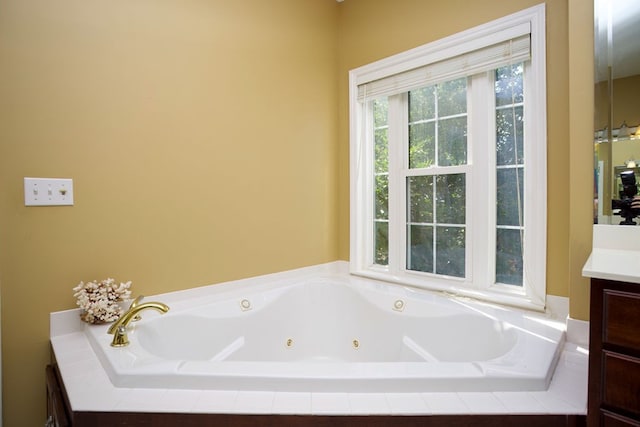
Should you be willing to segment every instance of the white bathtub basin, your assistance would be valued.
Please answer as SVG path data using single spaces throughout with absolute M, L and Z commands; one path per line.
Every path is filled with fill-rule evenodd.
M 249 293 L 246 288 L 180 304 L 164 316 L 146 312 L 129 334 L 130 346 L 112 349 L 106 327 L 86 327 L 86 334 L 115 387 L 142 387 L 237 390 L 361 392 L 544 390 L 548 387 L 564 338 L 564 332 L 548 325 L 543 317 L 520 311 L 509 310 L 466 300 L 454 299 L 345 275 L 307 279 L 294 283 L 277 283 Z

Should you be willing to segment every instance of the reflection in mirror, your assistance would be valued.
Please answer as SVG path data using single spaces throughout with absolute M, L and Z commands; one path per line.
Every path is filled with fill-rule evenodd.
M 595 160 L 594 223 L 617 224 L 625 220 L 620 217 L 620 208 L 612 208 L 613 200 L 622 200 L 624 195 L 621 174 L 626 171 L 635 171 L 636 182 L 640 182 L 640 173 L 635 164 L 640 164 L 640 0 L 594 0 L 595 32 L 595 127 L 594 148 Z

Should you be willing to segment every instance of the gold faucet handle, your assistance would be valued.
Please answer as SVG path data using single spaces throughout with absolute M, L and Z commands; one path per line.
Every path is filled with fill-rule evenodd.
M 134 299 L 134 300 L 129 307 L 128 311 L 134 308 L 140 304 L 144 297 L 145 296 L 141 295 Z M 138 314 L 134 317 L 133 317 L 132 321 L 138 321 L 142 319 L 140 314 Z
M 126 327 L 122 325 L 119 325 L 114 332 L 114 337 L 112 341 L 111 346 L 116 347 L 123 347 L 128 345 L 129 343 L 128 337 L 126 331 Z
M 147 302 L 145 303 L 140 303 L 130 308 L 115 321 L 109 328 L 107 332 L 109 334 L 113 334 L 114 337 L 111 345 L 115 347 L 122 347 L 128 345 L 127 328 L 128 325 L 140 311 L 152 308 L 163 313 L 169 312 L 169 308 L 166 304 L 159 302 Z

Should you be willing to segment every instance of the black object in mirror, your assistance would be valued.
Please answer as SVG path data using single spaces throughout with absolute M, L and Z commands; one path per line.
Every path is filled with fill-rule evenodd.
M 636 225 L 633 219 L 640 214 L 640 199 L 634 199 L 638 192 L 634 171 L 625 171 L 620 173 L 620 177 L 622 182 L 622 189 L 619 193 L 620 200 L 612 200 L 612 208 L 620 211 L 613 213 L 622 217 L 624 219 L 620 223 L 620 225 Z

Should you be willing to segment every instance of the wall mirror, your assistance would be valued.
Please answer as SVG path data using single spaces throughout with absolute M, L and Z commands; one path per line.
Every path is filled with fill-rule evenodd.
M 595 95 L 594 146 L 595 167 L 594 174 L 594 222 L 604 224 L 618 224 L 624 220 L 626 203 L 629 194 L 634 191 L 631 182 L 635 177 L 635 182 L 640 183 L 640 0 L 594 0 Z M 622 211 L 618 202 L 622 202 Z

